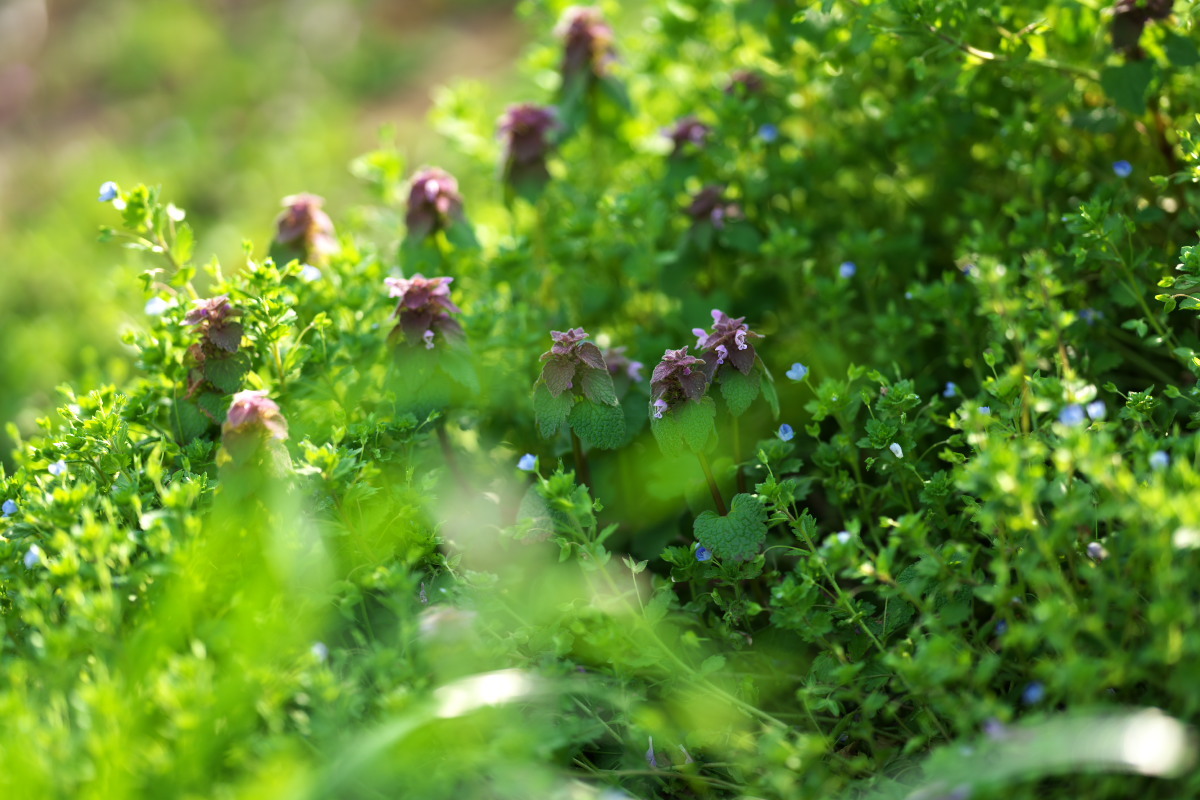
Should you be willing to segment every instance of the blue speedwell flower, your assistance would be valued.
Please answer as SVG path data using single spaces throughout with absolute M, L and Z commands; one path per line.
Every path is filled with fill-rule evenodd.
M 327 645 L 320 641 L 318 641 L 313 643 L 310 649 L 311 654 L 318 662 L 324 662 L 328 659 L 329 651 Z
M 1063 409 L 1059 416 L 1059 422 L 1070 427 L 1076 426 L 1084 422 L 1085 417 L 1085 413 L 1083 408 L 1077 404 L 1070 404 Z
M 698 546 L 695 551 L 695 556 L 696 560 L 701 562 L 710 560 L 712 556 L 711 552 L 706 547 Z
M 956 383 L 952 382 L 947 382 L 943 393 L 943 397 L 950 398 L 957 396 L 958 390 Z
M 856 274 L 856 263 L 849 261 L 845 261 L 839 267 L 839 275 L 844 279 L 848 279 L 852 277 Z
M 117 184 L 112 181 L 107 181 L 100 186 L 98 200 L 100 202 L 111 202 L 119 196 L 119 189 Z
M 979 413 L 986 416 L 991 414 L 990 406 L 981 406 L 978 410 Z
M 67 466 L 64 460 L 61 459 L 50 464 L 47 468 L 51 475 L 58 476 L 63 474 L 67 470 Z
M 805 379 L 809 371 L 808 367 L 798 362 L 793 364 L 789 370 L 785 373 L 788 378 L 794 381 L 801 381 Z
M 1165 469 L 1169 466 L 1170 460 L 1169 454 L 1165 451 L 1159 450 L 1153 453 L 1149 458 L 1149 463 L 1153 470 L 1161 470 Z M 8 503 L 5 503 L 5 509 L 7 512 Z M 10 503 L 13 501 L 7 501 Z
M 527 471 L 535 471 L 537 464 L 537 458 L 534 454 L 527 453 L 520 458 L 517 465 L 520 470 Z
M 18 511 L 18 505 L 13 499 L 6 499 L 0 509 L 5 518 L 12 515 Z
M 759 128 L 758 135 L 761 140 L 767 143 L 773 143 L 779 138 L 779 132 L 778 127 L 770 123 L 766 123 Z
M 905 456 L 902 447 L 897 443 L 893 442 L 889 447 L 890 451 L 899 459 L 901 459 Z
M 1106 414 L 1106 406 L 1103 400 L 1097 400 L 1090 403 L 1086 407 L 1086 412 L 1088 417 L 1093 420 L 1101 420 L 1105 418 Z
M 1042 701 L 1045 697 L 1046 691 L 1044 685 L 1040 682 L 1036 681 L 1027 685 L 1023 691 L 1022 696 L 1022 702 L 1026 705 L 1034 705 Z
M 794 432 L 793 427 L 785 423 L 780 426 L 777 432 L 778 437 L 785 442 L 791 441 L 794 437 Z
M 1113 171 L 1118 177 L 1125 178 L 1132 174 L 1133 168 L 1130 162 L 1126 160 L 1118 160 L 1112 164 Z
M 23 559 L 24 567 L 31 569 L 41 561 L 41 552 L 39 547 L 35 544 L 32 544 Z

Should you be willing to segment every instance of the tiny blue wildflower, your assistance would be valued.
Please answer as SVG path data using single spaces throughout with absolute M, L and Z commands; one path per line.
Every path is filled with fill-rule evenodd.
M 0 512 L 2 512 L 3 516 L 8 517 L 18 512 L 18 504 L 12 499 L 6 499 L 0 508 Z
M 310 264 L 303 264 L 299 274 L 300 279 L 305 282 L 308 283 L 318 280 L 322 277 L 322 273 L 320 269 Z
M 1085 418 L 1085 413 L 1083 408 L 1077 404 L 1070 404 L 1063 409 L 1059 416 L 1059 422 L 1070 427 L 1076 426 L 1082 423 Z
M 1153 470 L 1162 470 L 1168 468 L 1170 461 L 1170 456 L 1165 450 L 1158 450 L 1151 454 L 1148 461 Z M 5 507 L 7 511 L 7 502 Z
M 842 263 L 839 267 L 839 275 L 844 279 L 852 278 L 856 272 L 856 263 L 849 261 Z
M 112 181 L 107 181 L 101 185 L 99 192 L 98 202 L 111 202 L 119 196 L 119 189 L 117 184 Z
M 788 378 L 794 381 L 801 381 L 805 379 L 809 371 L 808 367 L 798 362 L 793 364 L 789 370 L 785 373 Z
M 769 144 L 775 142 L 779 136 L 779 130 L 774 124 L 766 123 L 761 126 L 757 134 L 761 140 Z
M 39 547 L 35 544 L 32 544 L 22 560 L 27 570 L 32 568 L 41 561 L 41 552 Z
M 1133 168 L 1130 162 L 1126 160 L 1118 160 L 1112 164 L 1113 171 L 1118 177 L 1125 178 L 1132 174 Z
M 988 738 L 994 741 L 998 741 L 1007 737 L 1007 727 L 998 719 L 992 716 L 983 723 L 983 731 Z
M 1107 558 L 1109 554 L 1106 548 L 1099 541 L 1093 541 L 1088 544 L 1086 549 L 1089 557 L 1096 561 L 1101 561 Z
M 311 646 L 310 651 L 311 655 L 319 662 L 324 662 L 327 660 L 329 652 L 327 646 L 323 642 L 317 641 Z
M 1087 307 L 1079 312 L 1079 316 L 1087 325 L 1091 326 L 1095 324 L 1095 321 L 1104 317 L 1103 313 Z
M 995 632 L 996 636 L 1003 636 L 1007 632 L 1008 628 L 1008 623 L 1004 620 L 1000 620 L 995 627 Z
M 904 453 L 902 447 L 897 443 L 893 442 L 889 447 L 889 449 L 898 459 L 902 459 L 904 457 Z
M 1039 703 L 1044 699 L 1046 692 L 1044 685 L 1041 682 L 1035 681 L 1025 687 L 1022 693 L 1022 702 L 1026 705 L 1033 705 Z
M 950 398 L 957 396 L 959 390 L 955 382 L 947 382 L 943 393 L 943 397 Z
M 658 419 L 662 419 L 664 411 L 668 409 L 668 403 L 660 398 L 654 401 L 653 407 L 654 409 L 654 418 Z
M 67 466 L 64 460 L 61 459 L 50 464 L 47 469 L 51 475 L 58 476 L 62 474 L 67 470 Z
M 794 437 L 794 432 L 793 427 L 785 423 L 780 426 L 777 432 L 778 437 L 785 442 L 791 441 Z
M 537 458 L 534 454 L 527 453 L 520 458 L 518 462 L 518 469 L 525 471 L 534 471 L 537 466 Z
M 990 406 L 979 406 L 978 412 L 982 415 L 987 416 L 991 414 Z
M 1093 420 L 1101 420 L 1105 418 L 1106 414 L 1106 406 L 1103 400 L 1097 400 L 1090 403 L 1086 407 L 1086 412 L 1088 417 Z
M 144 308 L 144 312 L 149 316 L 160 316 L 176 304 L 172 301 L 169 301 L 156 295 L 146 302 Z
M 649 741 L 649 748 L 645 755 L 648 765 L 653 769 L 657 769 L 658 766 L 653 746 L 653 741 L 652 737 L 648 737 Z
M 849 530 L 843 530 L 834 535 L 839 543 L 844 545 L 849 543 L 852 539 L 853 535 Z
M 706 547 L 698 546 L 695 551 L 695 559 L 702 562 L 710 560 L 712 556 L 711 552 Z

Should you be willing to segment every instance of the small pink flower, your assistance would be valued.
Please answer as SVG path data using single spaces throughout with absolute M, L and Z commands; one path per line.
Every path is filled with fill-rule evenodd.
M 426 349 L 433 349 L 435 345 L 433 341 L 434 337 L 434 332 L 428 328 L 424 333 L 422 337 L 425 343 Z

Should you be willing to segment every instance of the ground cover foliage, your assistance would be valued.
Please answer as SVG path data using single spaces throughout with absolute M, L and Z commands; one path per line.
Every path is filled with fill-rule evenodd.
M 478 84 L 446 91 L 430 126 L 462 153 L 459 175 L 405 160 L 387 145 L 350 165 L 378 201 L 351 214 L 307 195 L 288 198 L 272 240 L 248 241 L 242 263 L 205 262 L 171 188 L 102 186 L 113 220 L 101 236 L 145 253 L 146 317 L 125 339 L 138 355 L 137 375 L 120 386 L 63 386 L 63 402 L 27 440 L 13 427 L 15 471 L 0 476 L 1 788 L 11 797 L 1186 797 L 1200 790 L 1191 759 L 1197 636 L 1197 325 L 1198 82 L 1194 3 L 736 2 L 676 1 L 579 9 L 539 2 L 522 9 L 538 36 L 523 65 L 541 95 L 517 98 L 498 126 Z

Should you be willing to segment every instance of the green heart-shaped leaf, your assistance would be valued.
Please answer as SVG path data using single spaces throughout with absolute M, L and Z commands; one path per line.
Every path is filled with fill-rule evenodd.
M 733 499 L 729 514 L 723 517 L 712 511 L 705 511 L 696 518 L 693 530 L 697 541 L 719 558 L 740 561 L 750 560 L 757 554 L 765 539 L 767 530 L 767 511 L 760 501 L 750 494 L 738 494 Z

